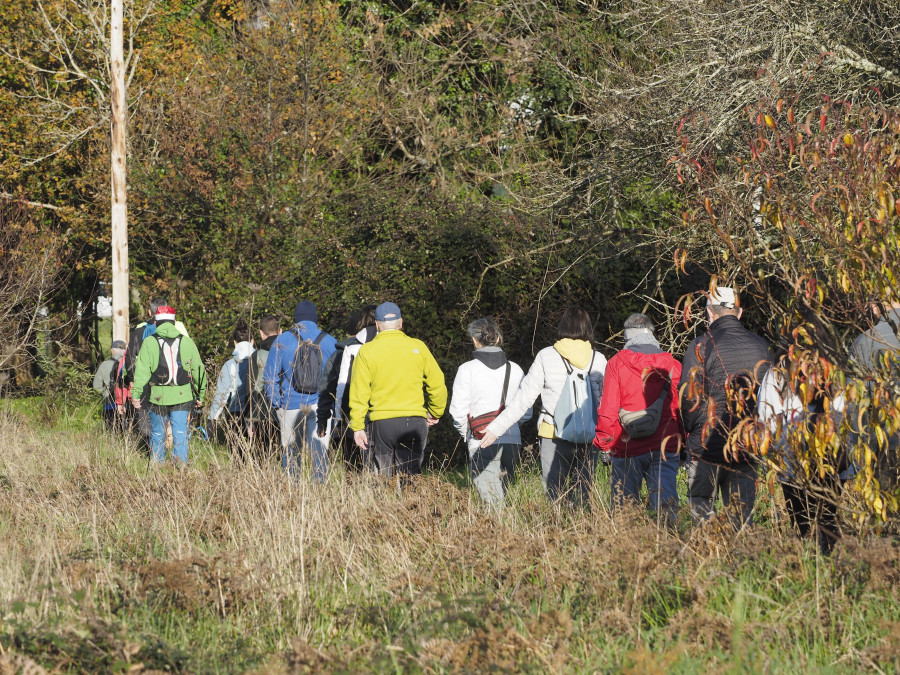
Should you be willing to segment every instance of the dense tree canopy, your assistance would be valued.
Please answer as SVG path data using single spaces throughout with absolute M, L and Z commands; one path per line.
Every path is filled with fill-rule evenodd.
M 823 0 L 813 10 L 802 0 L 546 2 L 523 0 L 456 2 L 384 0 L 128 0 L 126 23 L 130 109 L 129 188 L 132 277 L 136 310 L 150 294 L 169 293 L 205 351 L 223 344 L 236 317 L 287 312 L 301 296 L 318 302 L 325 325 L 340 333 L 345 314 L 364 303 L 389 298 L 404 304 L 417 335 L 431 341 L 449 369 L 467 349 L 461 327 L 480 314 L 501 316 L 513 351 L 526 359 L 549 338 L 557 311 L 572 301 L 591 309 L 601 341 L 614 338 L 628 312 L 644 309 L 664 327 L 665 342 L 678 351 L 697 328 L 684 295 L 706 288 L 712 274 L 747 291 L 747 321 L 783 349 L 802 346 L 848 372 L 847 342 L 871 324 L 867 301 L 898 301 L 897 232 L 900 227 L 900 6 L 893 0 Z M 86 302 L 109 273 L 108 71 L 106 3 L 95 0 L 10 0 L 0 8 L 0 190 L 6 198 L 60 207 L 40 212 L 41 227 L 64 240 L 73 261 L 57 304 L 64 315 Z

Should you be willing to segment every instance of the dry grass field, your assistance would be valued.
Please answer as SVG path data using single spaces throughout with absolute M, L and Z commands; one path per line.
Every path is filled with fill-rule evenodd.
M 715 525 L 675 535 L 661 530 L 638 512 L 611 517 L 604 505 L 605 473 L 600 469 L 595 507 L 587 513 L 559 511 L 544 502 L 534 461 L 527 463 L 503 513 L 487 512 L 453 474 L 433 473 L 403 487 L 335 471 L 325 486 L 289 479 L 273 466 L 232 461 L 221 448 L 193 442 L 189 468 L 149 467 L 146 455 L 120 438 L 107 435 L 84 408 L 65 414 L 64 407 L 37 400 L 27 406 L 5 402 L 0 411 L 0 672 L 265 673 L 412 672 L 664 673 L 679 672 L 896 672 L 900 666 L 900 548 L 891 539 L 848 534 L 830 559 L 821 558 L 770 516 L 778 509 L 764 494 L 756 527 L 736 537 Z

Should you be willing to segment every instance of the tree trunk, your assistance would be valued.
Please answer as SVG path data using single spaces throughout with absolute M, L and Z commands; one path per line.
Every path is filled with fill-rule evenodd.
M 111 0 L 110 41 L 111 93 L 111 181 L 112 195 L 111 199 L 112 255 L 112 331 L 114 340 L 127 340 L 129 325 L 129 278 L 126 187 L 127 177 L 126 152 L 126 101 L 123 44 L 123 0 Z

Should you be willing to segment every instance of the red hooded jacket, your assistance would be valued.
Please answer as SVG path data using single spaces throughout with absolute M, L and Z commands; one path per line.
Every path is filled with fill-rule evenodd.
M 603 394 L 598 411 L 598 420 L 594 445 L 604 451 L 610 451 L 614 457 L 634 457 L 662 448 L 664 440 L 667 454 L 679 450 L 681 440 L 684 436 L 680 420 L 677 388 L 681 373 L 681 363 L 670 354 L 650 345 L 637 345 L 631 348 L 620 351 L 607 364 L 603 388 Z M 656 432 L 651 437 L 632 439 L 624 434 L 619 419 L 620 408 L 630 411 L 643 410 L 653 404 L 660 396 L 666 377 L 670 378 L 669 391 Z

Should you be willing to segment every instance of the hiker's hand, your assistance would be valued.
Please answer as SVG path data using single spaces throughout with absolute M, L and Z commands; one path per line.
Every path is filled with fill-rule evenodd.
M 429 427 L 431 427 L 435 425 L 439 422 L 439 418 L 437 418 L 431 415 L 432 414 L 427 414 L 426 420 L 428 428 Z
M 140 399 L 133 399 L 132 402 L 134 408 L 139 410 L 140 408 L 141 410 L 141 403 Z
M 482 439 L 479 444 L 481 448 L 486 448 L 493 444 L 497 440 L 497 436 L 491 432 L 485 431 L 484 435 Z
M 194 406 L 197 410 L 201 410 L 203 406 L 203 405 L 202 401 L 198 400 L 196 400 L 194 404 Z
M 354 441 L 357 446 L 363 449 L 366 449 L 368 445 L 368 440 L 366 432 L 363 430 L 359 430 L 354 433 Z
M 601 464 L 605 466 L 611 466 L 612 462 L 611 461 L 611 456 L 609 451 L 601 450 L 599 454 L 599 459 Z
M 317 432 L 316 430 L 317 437 L 322 438 L 324 438 L 326 434 L 327 428 L 326 426 L 317 426 Z
M 125 413 L 125 406 L 122 404 L 118 404 L 116 407 L 116 413 L 120 415 L 124 415 Z

